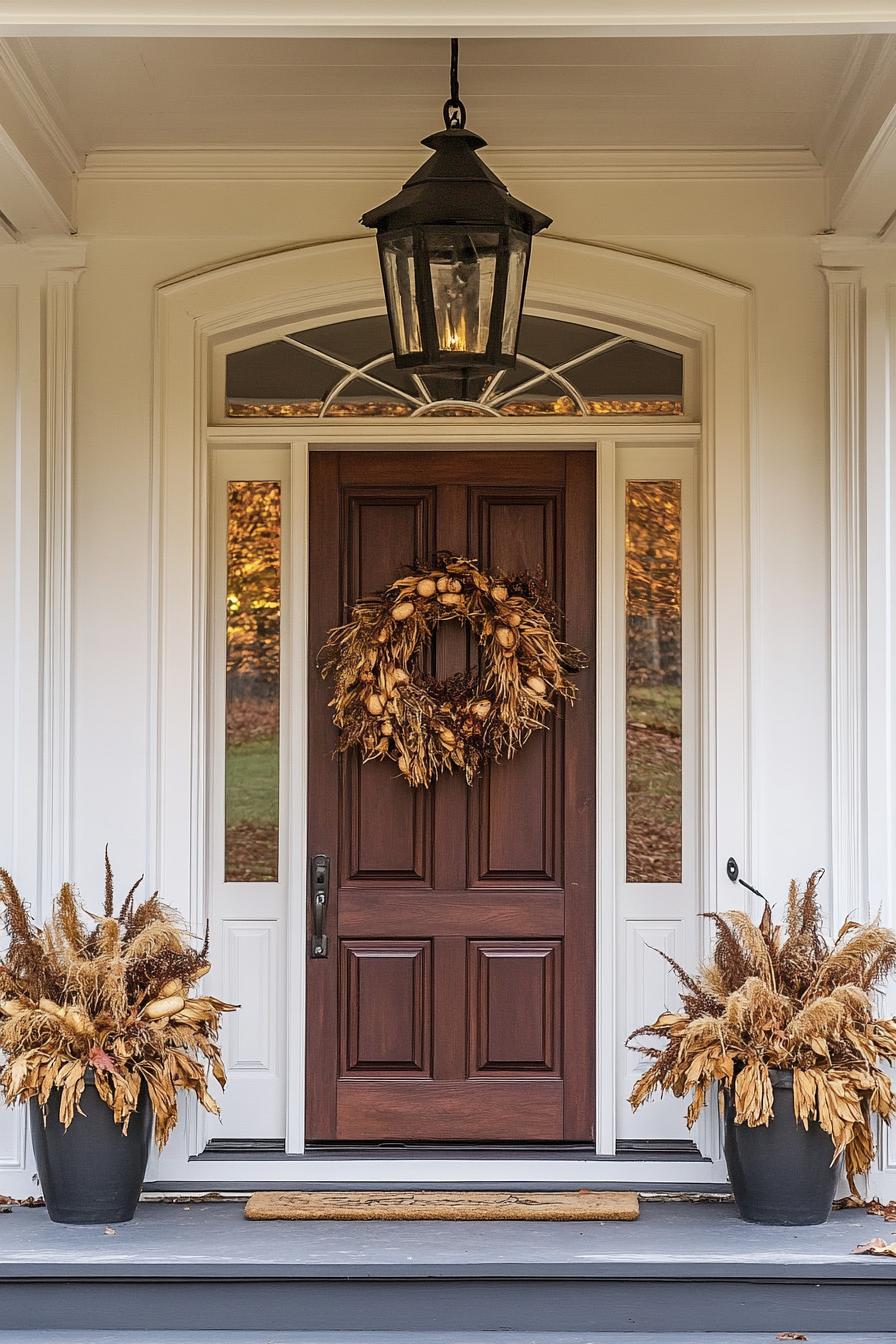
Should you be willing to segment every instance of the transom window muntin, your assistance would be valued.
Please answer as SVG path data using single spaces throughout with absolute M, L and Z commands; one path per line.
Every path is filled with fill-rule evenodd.
M 684 417 L 687 355 L 678 349 L 636 335 L 557 318 L 526 314 L 522 321 L 517 367 L 474 382 L 460 398 L 455 384 L 395 367 L 384 313 L 283 331 L 273 338 L 227 350 L 218 367 L 218 405 L 224 422 L 240 419 L 424 418 L 472 415 L 491 418 L 575 416 Z

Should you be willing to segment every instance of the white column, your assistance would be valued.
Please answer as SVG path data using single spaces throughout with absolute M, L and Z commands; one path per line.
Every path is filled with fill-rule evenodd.
M 829 347 L 831 623 L 831 805 L 832 865 L 830 895 L 832 924 L 838 926 L 849 912 L 867 913 L 866 870 L 867 826 L 865 796 L 865 573 L 863 387 L 864 373 L 862 272 L 856 268 L 824 267 L 828 287 Z M 811 663 L 812 651 L 806 650 L 807 663 Z
M 883 923 L 896 928 L 896 284 L 889 281 L 896 272 L 896 253 L 890 253 L 890 265 L 881 267 L 867 279 L 866 318 L 867 375 L 866 380 L 866 510 L 867 742 L 868 885 L 871 914 L 880 913 Z M 879 1135 L 878 1170 L 874 1174 L 874 1191 L 887 1199 L 896 1197 L 896 1135 L 891 1128 Z M 891 982 L 887 996 L 887 1012 L 896 1015 L 896 983 Z
M 83 268 L 50 270 L 47 275 L 45 301 L 45 500 L 43 666 L 43 788 L 42 811 L 44 900 L 48 901 L 63 881 L 71 878 L 71 846 L 72 548 L 73 365 L 75 332 L 75 289 Z
M 0 864 L 9 869 L 36 915 L 42 912 L 65 859 L 71 791 L 68 783 L 69 734 L 70 554 L 73 310 L 74 285 L 84 261 L 84 245 L 64 238 L 41 247 L 9 246 L 0 253 L 0 619 L 6 640 L 0 675 L 0 739 L 4 744 L 3 775 L 0 785 Z M 33 1192 L 24 1108 L 0 1106 L 0 1188 L 19 1197 Z
M 896 282 L 896 251 L 866 246 L 852 254 L 856 269 L 833 264 L 824 268 L 829 288 L 830 340 L 832 674 L 832 803 L 835 916 L 880 917 L 885 926 L 896 927 Z M 896 1194 L 896 1132 L 879 1127 L 877 1159 L 869 1181 L 869 1192 L 891 1200 Z M 890 982 L 880 1011 L 896 1015 L 896 983 Z

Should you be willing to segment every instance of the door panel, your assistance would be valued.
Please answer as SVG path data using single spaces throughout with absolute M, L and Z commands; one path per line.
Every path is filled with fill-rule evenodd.
M 471 789 L 460 774 L 444 777 L 428 790 L 410 790 L 390 761 L 362 765 L 356 753 L 336 757 L 328 687 L 312 672 L 309 700 L 309 852 L 331 854 L 332 883 L 327 923 L 331 955 L 308 962 L 308 1140 L 587 1140 L 594 1136 L 594 675 L 578 674 L 579 701 L 552 718 L 549 730 L 535 734 L 513 760 L 491 764 Z M 586 452 L 416 452 L 312 453 L 310 595 L 312 655 L 358 597 L 385 587 L 405 566 L 443 550 L 477 557 L 485 568 L 540 571 L 566 616 L 566 638 L 593 653 L 595 568 L 593 454 Z M 474 635 L 458 623 L 448 623 L 421 654 L 422 665 L 442 678 L 472 665 L 479 650 Z
M 363 767 L 356 753 L 347 763 L 342 855 L 347 861 L 342 868 L 348 881 L 361 883 L 404 882 L 431 886 L 428 862 L 432 847 L 428 824 L 431 812 L 426 795 L 412 792 L 389 763 Z M 406 556 L 430 553 L 434 537 L 435 491 L 426 489 L 369 489 L 362 487 L 343 492 L 344 575 L 342 587 L 346 608 L 333 623 L 344 621 L 352 602 L 389 584 L 407 561 Z
M 373 1072 L 380 1076 L 413 1072 L 422 1076 L 431 1076 L 431 1030 L 432 1008 L 431 977 L 431 944 L 428 940 L 412 941 L 341 941 L 344 1004 L 341 1020 L 344 1051 L 342 1075 Z
M 497 942 L 471 941 L 469 945 L 469 969 L 471 1074 L 558 1073 L 560 1056 L 560 942 Z

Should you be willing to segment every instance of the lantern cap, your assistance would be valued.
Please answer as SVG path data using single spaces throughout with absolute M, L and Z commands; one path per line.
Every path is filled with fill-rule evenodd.
M 420 142 L 435 151 L 406 182 L 400 193 L 362 216 L 361 225 L 383 231 L 418 225 L 473 226 L 508 226 L 534 236 L 552 223 L 549 217 L 513 197 L 506 186 L 475 152 L 488 143 L 475 133 L 459 125 L 437 132 Z

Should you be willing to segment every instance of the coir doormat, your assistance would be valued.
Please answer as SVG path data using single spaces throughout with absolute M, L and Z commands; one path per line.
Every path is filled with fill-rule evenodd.
M 576 1191 L 546 1192 L 472 1191 L 272 1191 L 254 1193 L 247 1202 L 244 1215 L 251 1220 L 410 1220 L 489 1221 L 493 1220 L 578 1221 L 592 1220 L 631 1221 L 639 1217 L 638 1196 L 633 1192 L 583 1190 Z

